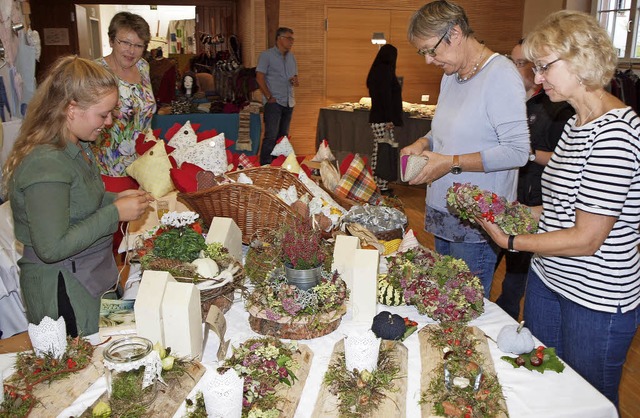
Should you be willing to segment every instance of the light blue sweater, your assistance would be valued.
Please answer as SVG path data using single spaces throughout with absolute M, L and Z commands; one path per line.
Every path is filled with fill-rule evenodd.
M 484 189 L 490 190 L 510 200 L 515 200 L 518 168 L 527 162 L 530 147 L 525 102 L 525 92 L 522 80 L 514 65 L 506 57 L 495 54 L 472 79 L 464 82 L 458 81 L 456 75 L 443 76 L 437 107 L 430 131 L 426 136 L 434 152 L 449 155 L 481 152 L 485 172 L 463 172 L 458 175 L 448 174 L 433 182 L 427 191 L 426 202 L 428 206 L 443 212 L 448 212 L 446 205 L 446 191 L 454 182 L 475 184 Z

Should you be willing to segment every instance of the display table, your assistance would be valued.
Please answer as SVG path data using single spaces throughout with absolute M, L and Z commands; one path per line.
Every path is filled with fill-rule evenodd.
M 534 417 L 582 418 L 586 417 L 615 418 L 617 414 L 615 406 L 569 367 L 562 373 L 547 372 L 543 374 L 513 367 L 500 358 L 503 354 L 492 340 L 488 340 L 491 354 L 505 397 L 510 416 L 515 418 Z M 363 327 L 351 321 L 349 311 L 337 330 L 321 338 L 303 341 L 313 352 L 313 360 L 295 417 L 311 417 L 316 401 L 336 341 Z M 409 337 L 404 343 L 408 350 L 409 361 L 406 413 L 407 417 L 420 417 L 420 376 L 424 369 L 433 366 L 421 364 L 418 332 Z M 248 315 L 243 302 L 237 300 L 225 315 L 228 327 L 226 336 L 234 347 L 256 334 L 249 328 Z M 485 299 L 485 314 L 471 323 L 495 339 L 503 325 L 516 323 L 501 308 Z M 101 378 L 60 415 L 66 417 L 78 414 L 94 401 L 106 388 L 105 377 Z M 428 317 L 419 315 L 414 307 L 390 307 L 379 305 L 377 311 L 388 310 L 419 322 L 419 328 L 433 322 Z M 208 368 L 208 373 L 215 369 L 215 355 L 219 342 L 215 334 L 210 332 L 202 361 Z M 15 354 L 0 355 L 0 371 L 14 364 Z M 186 408 L 183 404 L 174 417 L 182 417 Z M 188 397 L 192 398 L 200 387 L 200 382 Z M 5 376 L 9 376 L 9 371 L 5 371 Z
M 373 135 L 371 129 L 368 110 L 359 110 L 349 111 L 326 108 L 321 108 L 319 113 L 316 137 L 316 147 L 323 139 L 327 140 L 332 151 L 340 161 L 349 153 L 357 153 L 368 156 L 373 152 Z M 410 144 L 420 137 L 424 136 L 431 128 L 431 119 L 411 117 L 406 111 L 403 115 L 403 126 L 395 128 L 394 132 L 395 138 L 401 148 Z
M 198 131 L 203 131 L 215 129 L 220 133 L 224 132 L 226 138 L 235 142 L 238 138 L 239 125 L 240 117 L 238 113 L 195 113 L 191 114 L 167 115 L 154 115 L 152 121 L 151 129 L 161 129 L 161 137 L 176 123 L 184 124 L 187 120 L 193 124 L 197 123 L 202 125 Z M 237 151 L 234 146 L 230 148 L 233 153 L 243 152 L 249 155 L 256 155 L 260 147 L 261 129 L 261 121 L 260 114 L 256 113 L 250 114 L 250 129 L 249 134 L 251 141 L 251 151 Z

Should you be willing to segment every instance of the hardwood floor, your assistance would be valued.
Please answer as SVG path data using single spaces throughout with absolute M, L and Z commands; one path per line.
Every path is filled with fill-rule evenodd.
M 621 418 L 635 418 L 640 417 L 640 333 L 636 332 L 634 340 L 628 354 L 624 368 L 619 392 L 620 398 L 619 410 Z M 402 200 L 408 218 L 409 228 L 413 229 L 420 243 L 430 249 L 434 249 L 434 243 L 433 236 L 423 230 L 425 189 L 422 187 L 393 184 L 393 190 Z M 490 297 L 490 301 L 495 301 L 500 295 L 505 272 L 504 259 L 496 270 Z

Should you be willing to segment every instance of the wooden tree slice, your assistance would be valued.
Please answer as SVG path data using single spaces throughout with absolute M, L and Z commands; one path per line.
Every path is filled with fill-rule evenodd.
M 399 378 L 394 381 L 394 385 L 397 390 L 392 392 L 387 392 L 387 396 L 378 409 L 365 417 L 400 417 L 404 418 L 406 414 L 407 381 L 408 365 L 408 349 L 400 342 L 383 340 L 381 348 L 392 348 L 392 354 L 400 367 Z M 318 396 L 312 416 L 314 418 L 339 417 L 338 398 L 329 391 L 327 386 L 323 383 Z M 342 339 L 335 344 L 329 365 L 331 364 L 344 354 L 344 339 Z
M 85 368 L 78 372 L 70 374 L 59 380 L 55 380 L 51 383 L 43 382 L 35 386 L 33 394 L 38 401 L 29 415 L 35 417 L 53 417 L 57 416 L 92 385 L 98 378 L 104 374 L 103 359 L 102 355 L 103 347 L 97 347 L 94 351 L 91 363 Z
M 346 311 L 344 304 L 339 310 L 326 314 L 305 318 L 281 318 L 277 321 L 268 319 L 265 313 L 254 306 L 248 307 L 249 317 L 249 322 L 251 329 L 260 334 L 279 338 L 296 340 L 317 338 L 328 334 L 337 329 L 341 322 L 342 317 Z
M 421 381 L 421 391 L 424 392 L 429 387 L 431 380 L 435 378 L 438 374 L 438 367 L 442 367 L 443 361 L 443 352 L 437 348 L 432 346 L 429 342 L 429 337 L 431 332 L 439 327 L 439 325 L 427 325 L 420 330 L 418 334 L 420 346 L 422 368 Z M 486 337 L 483 331 L 475 327 L 469 327 L 472 334 L 479 341 L 475 348 L 484 357 L 486 362 L 482 366 L 485 371 L 495 374 L 494 364 L 492 359 Z M 422 416 L 429 417 L 437 417 L 433 411 L 433 404 L 430 402 L 421 403 Z M 504 411 L 508 411 L 506 405 L 502 399 L 502 407 Z M 508 414 L 502 413 L 497 418 L 507 418 Z
M 168 387 L 159 384 L 158 393 L 156 399 L 148 407 L 144 417 L 169 417 L 173 416 L 188 395 L 207 370 L 200 362 L 195 362 L 187 368 L 187 372 L 178 379 L 167 381 Z M 81 417 L 92 417 L 91 413 L 93 408 L 98 402 L 103 401 L 108 403 L 108 397 L 106 391 Z M 99 361 L 102 362 L 102 357 Z
M 301 366 L 294 372 L 298 380 L 291 386 L 287 386 L 281 383 L 275 394 L 283 400 L 278 403 L 278 408 L 281 412 L 280 417 L 285 418 L 290 417 L 294 417 L 309 373 L 313 357 L 313 353 L 309 347 L 301 343 L 298 347 L 300 353 L 296 353 L 292 358 Z

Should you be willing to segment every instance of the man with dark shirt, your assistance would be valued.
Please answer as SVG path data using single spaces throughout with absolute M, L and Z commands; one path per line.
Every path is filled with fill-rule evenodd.
M 528 206 L 538 206 L 542 204 L 541 181 L 542 170 L 549 160 L 558 141 L 562 134 L 567 120 L 575 113 L 572 107 L 566 102 L 551 102 L 541 86 L 534 83 L 533 63 L 525 59 L 522 50 L 522 40 L 512 50 L 511 58 L 516 66 L 524 82 L 527 98 L 526 103 L 531 146 L 529 162 L 519 170 L 519 178 L 517 188 L 517 200 Z M 524 294 L 527 280 L 527 276 L 532 253 L 524 252 L 515 253 L 504 252 L 506 263 L 506 272 L 502 287 L 502 293 L 496 303 L 517 321 L 520 313 L 520 302 Z

